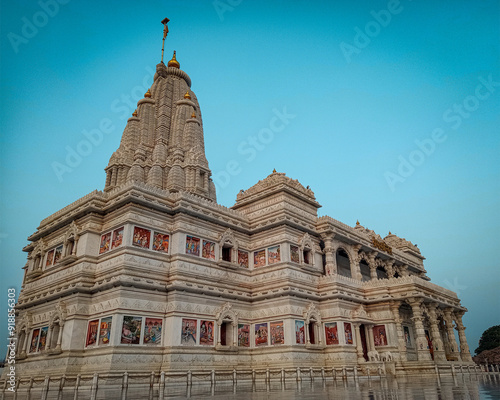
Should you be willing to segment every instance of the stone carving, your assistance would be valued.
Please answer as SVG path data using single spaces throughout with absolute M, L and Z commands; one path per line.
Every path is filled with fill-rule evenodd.
M 231 320 L 233 324 L 238 324 L 238 313 L 233 310 L 232 305 L 228 302 L 227 302 L 216 312 L 215 317 L 216 319 L 218 324 L 221 325 L 225 319 L 229 319 Z
M 379 353 L 375 350 L 371 350 L 373 351 L 368 351 L 368 357 L 370 361 L 380 361 L 380 357 Z
M 237 196 L 237 201 L 240 201 L 244 199 L 249 197 L 254 194 L 259 193 L 273 186 L 280 185 L 286 185 L 294 189 L 298 192 L 304 195 L 313 200 L 315 200 L 314 194 L 311 189 L 307 189 L 302 186 L 299 182 L 288 177 L 283 173 L 274 172 L 265 179 L 260 181 L 249 189 L 240 192 Z
M 376 237 L 372 237 L 372 245 L 376 248 L 387 253 L 392 255 L 392 248 L 388 245 L 382 240 L 378 240 Z
M 309 234 L 307 233 L 305 233 L 300 240 L 300 247 L 302 251 L 305 249 L 314 250 L 315 248 L 314 244 Z
M 384 241 L 390 245 L 390 246 L 405 250 L 406 249 L 410 250 L 419 254 L 420 254 L 420 251 L 418 247 L 410 242 L 393 234 L 389 233 L 389 235 L 384 238 Z
M 355 309 L 352 314 L 352 318 L 355 320 L 360 319 L 367 319 L 369 318 L 367 313 L 365 310 L 363 305 L 359 305 L 358 308 Z
M 315 304 L 311 302 L 308 307 L 303 313 L 303 317 L 307 323 L 305 324 L 309 324 L 310 320 L 313 319 L 319 324 L 321 324 L 321 315 L 320 311 L 316 308 Z
M 233 231 L 229 228 L 227 228 L 224 232 L 223 234 L 219 235 L 218 241 L 221 248 L 224 244 L 228 244 L 236 248 L 238 247 L 238 243 L 234 236 L 234 235 Z

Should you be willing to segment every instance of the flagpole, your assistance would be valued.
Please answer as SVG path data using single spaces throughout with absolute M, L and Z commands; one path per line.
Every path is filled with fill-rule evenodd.
M 160 22 L 164 25 L 163 41 L 162 45 L 161 62 L 162 64 L 163 62 L 164 54 L 164 50 L 165 40 L 168 33 L 168 29 L 167 25 L 170 20 L 167 18 L 166 18 Z

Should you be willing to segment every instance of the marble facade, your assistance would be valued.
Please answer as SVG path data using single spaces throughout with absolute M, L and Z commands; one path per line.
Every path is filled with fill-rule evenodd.
M 168 64 L 158 63 L 153 83 L 128 121 L 119 147 L 107 165 L 104 191 L 94 191 L 43 220 L 24 250 L 28 255 L 23 285 L 17 306 L 18 373 L 25 376 L 68 375 L 115 372 L 247 369 L 262 367 L 308 367 L 359 366 L 362 372 L 367 365 L 392 364 L 396 375 L 417 369 L 433 370 L 435 363 L 472 362 L 461 318 L 466 311 L 455 293 L 430 282 L 418 246 L 393 234 L 382 237 L 358 223 L 353 227 L 327 216 L 317 217 L 319 205 L 311 189 L 276 171 L 238 195 L 235 204 L 230 209 L 218 204 L 205 151 L 202 115 L 188 75 L 181 69 L 175 55 Z

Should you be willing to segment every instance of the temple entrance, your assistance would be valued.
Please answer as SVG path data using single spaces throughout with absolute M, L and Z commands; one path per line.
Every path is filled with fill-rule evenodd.
M 309 335 L 309 339 L 311 344 L 315 344 L 315 322 L 311 321 L 308 325 Z
M 363 354 L 365 361 L 369 361 L 368 353 L 368 349 L 366 339 L 366 334 L 365 327 L 362 323 L 359 328 L 360 332 L 361 344 L 362 344 Z
M 226 247 L 226 246 L 222 248 L 222 260 L 224 261 L 231 262 L 231 256 L 232 248 L 230 247 Z
M 221 335 L 220 341 L 221 345 L 225 346 L 226 344 L 226 339 L 227 323 L 225 322 L 223 322 L 220 329 Z

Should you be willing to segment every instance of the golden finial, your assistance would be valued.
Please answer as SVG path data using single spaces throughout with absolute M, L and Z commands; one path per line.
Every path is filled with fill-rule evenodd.
M 359 220 L 356 221 L 356 226 L 359 226 L 360 224 Z
M 163 37 L 162 50 L 161 59 L 161 63 L 163 63 L 164 49 L 165 40 L 169 31 L 168 30 L 167 23 L 168 25 L 169 20 L 167 17 L 160 22 L 164 25 Z
M 185 99 L 191 99 L 191 97 L 189 93 L 189 91 L 187 91 L 184 96 Z
M 388 235 L 392 235 L 391 231 L 389 231 Z
M 191 117 L 192 118 L 196 118 L 196 115 L 194 111 L 193 110 Z
M 146 98 L 150 98 L 151 96 L 151 92 L 149 88 L 148 90 L 145 94 L 144 97 Z
M 273 173 L 276 173 L 277 172 L 276 169 L 273 169 Z
M 180 69 L 180 65 L 179 63 L 176 59 L 176 51 L 174 50 L 172 59 L 168 62 L 167 66 L 169 67 L 173 67 L 175 68 Z
M 132 114 L 133 117 L 137 117 L 138 115 L 137 110 L 135 110 Z

